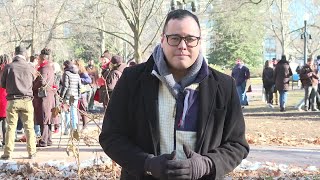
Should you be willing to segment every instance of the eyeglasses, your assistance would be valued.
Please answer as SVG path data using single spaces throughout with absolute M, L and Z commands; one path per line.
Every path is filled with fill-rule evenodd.
M 167 39 L 167 43 L 171 46 L 178 46 L 181 42 L 183 39 L 188 47 L 196 47 L 198 44 L 200 39 L 201 39 L 200 37 L 192 36 L 188 36 L 184 37 L 177 35 L 169 35 L 163 34 L 165 35 Z

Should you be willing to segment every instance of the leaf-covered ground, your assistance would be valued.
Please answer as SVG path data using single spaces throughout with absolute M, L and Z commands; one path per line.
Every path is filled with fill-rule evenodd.
M 300 97 L 302 92 L 294 92 L 288 95 L 290 99 L 286 112 L 279 112 L 279 107 L 270 108 L 256 96 L 251 96 L 250 106 L 246 106 L 243 110 L 246 123 L 246 136 L 249 144 L 261 146 L 289 146 L 298 148 L 301 147 L 311 147 L 314 149 L 320 149 L 320 112 L 300 112 L 293 106 L 300 98 L 292 99 L 297 93 Z M 80 167 L 80 174 L 75 162 L 51 162 L 30 164 L 29 162 L 12 162 L 0 161 L 0 179 L 80 179 L 119 179 L 121 167 L 115 164 L 107 157 L 102 157 L 86 162 L 81 162 Z M 270 162 L 252 162 L 244 160 L 233 172 L 227 175 L 225 179 L 320 179 L 320 167 L 310 166 L 301 167 L 288 164 L 278 164 Z M 97 137 L 98 135 L 96 130 L 80 135 L 87 146 L 98 145 Z

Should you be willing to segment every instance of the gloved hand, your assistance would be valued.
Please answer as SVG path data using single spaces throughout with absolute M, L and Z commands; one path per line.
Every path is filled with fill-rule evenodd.
M 211 168 L 212 170 L 213 163 L 210 158 L 201 155 L 196 153 L 189 148 L 185 145 L 183 145 L 183 148 L 184 152 L 188 159 L 184 160 L 172 160 L 168 161 L 168 167 L 167 165 L 168 171 L 167 169 L 168 179 L 182 180 L 181 179 L 187 180 L 185 179 L 195 180 L 200 178 L 211 173 Z
M 174 151 L 170 154 L 163 154 L 159 156 L 157 156 L 149 155 L 145 161 L 144 168 L 146 172 L 150 172 L 152 176 L 158 179 L 167 179 L 167 173 L 166 175 L 167 169 L 167 164 L 168 160 L 172 160 L 175 159 L 176 153 L 176 151 Z

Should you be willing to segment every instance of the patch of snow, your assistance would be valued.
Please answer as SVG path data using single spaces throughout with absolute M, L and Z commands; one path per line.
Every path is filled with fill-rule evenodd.
M 319 169 L 315 166 L 309 166 L 306 168 L 305 169 L 301 167 L 294 166 L 290 166 L 286 164 L 278 164 L 271 162 L 251 162 L 245 159 L 241 161 L 241 164 L 234 170 L 237 172 L 249 170 L 252 171 L 256 171 L 262 169 L 268 169 L 272 171 L 279 171 L 285 173 L 296 173 L 304 171 L 309 172 L 318 172 L 320 169 Z
M 315 172 L 319 171 L 319 168 L 318 170 L 316 166 L 308 166 L 306 169 L 306 171 Z

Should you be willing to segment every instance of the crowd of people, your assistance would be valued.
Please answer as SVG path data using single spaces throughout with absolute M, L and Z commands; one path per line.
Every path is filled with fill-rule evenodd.
M 289 83 L 293 74 L 285 55 L 284 54 L 279 62 L 276 58 L 271 60 L 267 60 L 265 63 L 263 72 L 262 77 L 266 100 L 269 107 L 272 109 L 274 104 L 278 105 L 278 94 L 279 92 L 280 111 L 283 112 L 286 110 L 287 97 L 287 93 L 289 90 Z M 302 66 L 298 66 L 295 72 L 299 75 L 302 86 L 305 92 L 303 100 L 297 105 L 298 111 L 319 111 L 320 99 L 319 93 L 320 88 L 319 73 L 319 65 L 318 61 L 314 61 L 314 58 L 309 57 L 306 64 Z M 316 59 L 320 60 L 320 56 Z
M 64 136 L 79 130 L 79 122 L 82 122 L 82 128 L 86 128 L 88 121 L 86 114 L 88 111 L 92 112 L 96 111 L 94 103 L 95 100 L 103 104 L 107 104 L 113 89 L 123 70 L 129 63 L 124 63 L 122 57 L 117 55 L 112 56 L 107 49 L 100 58 L 101 63 L 101 67 L 96 67 L 93 60 L 89 58 L 87 66 L 82 60 L 64 60 L 63 67 L 58 63 L 53 61 L 51 57 L 51 50 L 47 48 L 42 49 L 39 55 L 35 54 L 29 57 L 27 55 L 27 49 L 22 46 L 15 47 L 15 55 L 11 57 L 5 54 L 0 56 L 0 77 L 1 81 L 0 92 L 0 120 L 2 123 L 2 133 L 3 140 L 1 145 L 4 146 L 4 152 L 1 159 L 10 159 L 14 148 L 14 141 L 26 141 L 29 158 L 34 158 L 36 154 L 36 147 L 43 147 L 52 146 L 52 133 L 56 133 L 63 129 Z M 21 139 L 17 139 L 17 133 L 25 132 L 25 135 Z M 130 65 L 135 65 L 135 61 L 130 61 Z M 20 131 L 23 126 L 24 131 Z
M 265 99 L 267 104 L 270 108 L 274 108 L 274 105 L 280 105 L 280 111 L 282 112 L 286 111 L 287 97 L 288 99 L 289 84 L 293 77 L 293 73 L 285 55 L 283 55 L 280 60 L 274 59 L 265 61 L 264 68 L 262 74 L 262 79 L 264 91 Z M 316 62 L 313 58 L 308 58 L 306 64 L 297 67 L 296 72 L 299 77 L 300 82 L 305 92 L 304 97 L 296 106 L 299 111 L 319 111 L 320 105 L 320 83 L 319 79 L 320 65 L 320 56 L 318 56 Z M 236 64 L 232 70 L 231 75 L 236 81 L 236 85 L 237 91 L 242 107 L 248 106 L 247 92 L 250 92 L 250 72 L 249 68 L 244 65 L 244 61 L 240 59 L 237 59 Z

